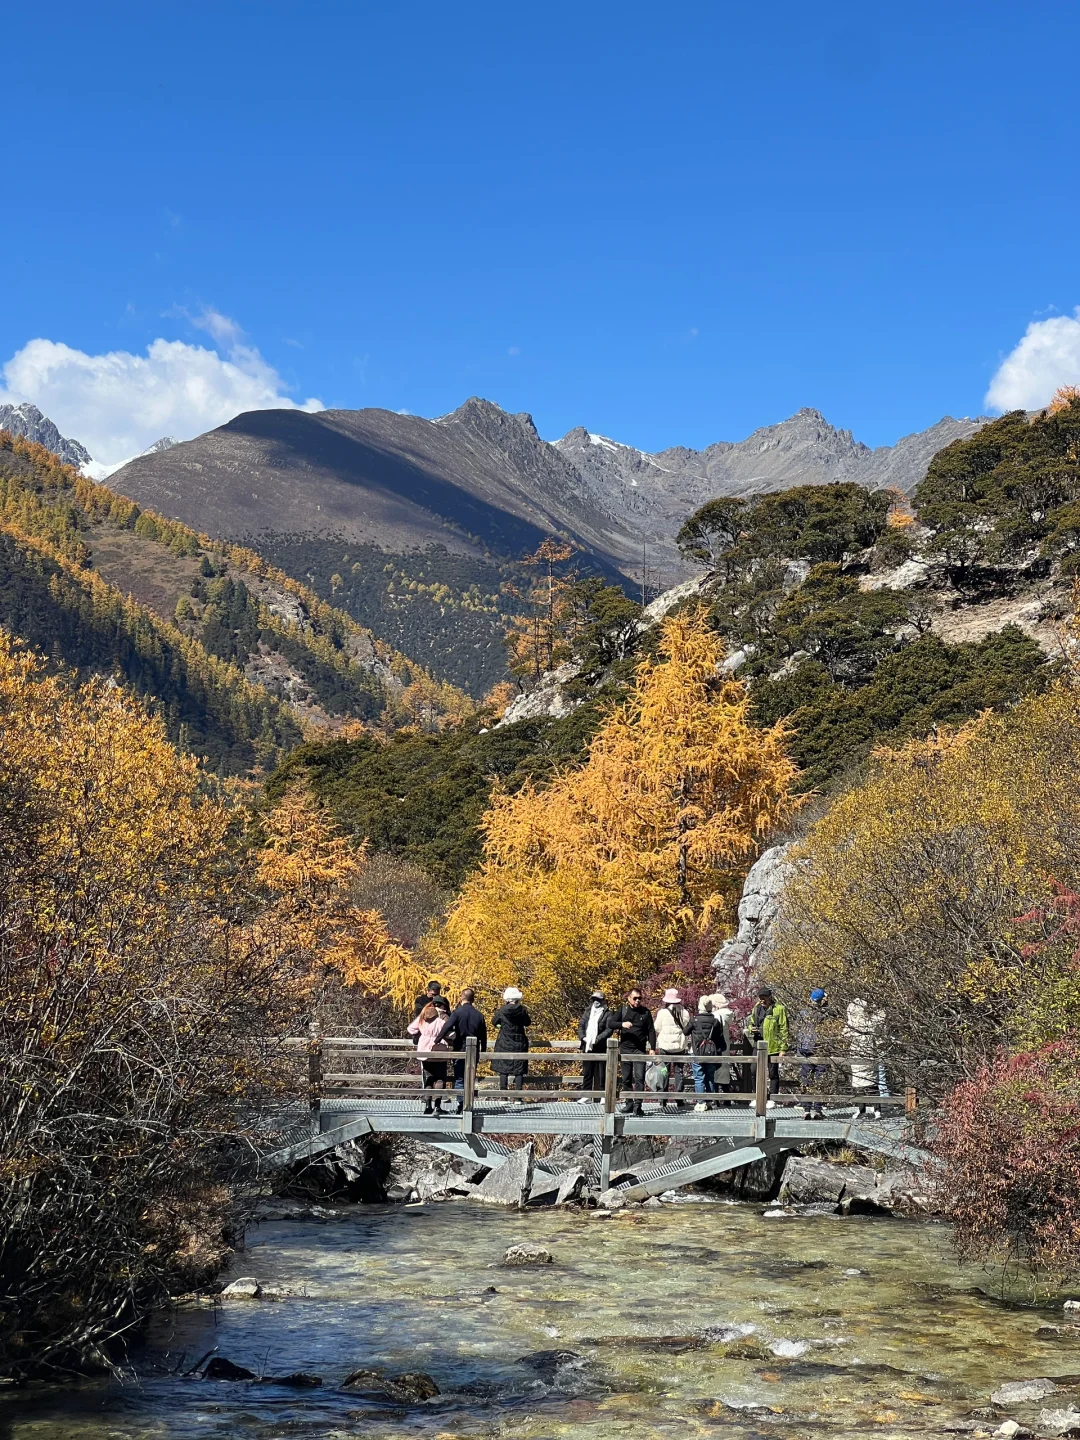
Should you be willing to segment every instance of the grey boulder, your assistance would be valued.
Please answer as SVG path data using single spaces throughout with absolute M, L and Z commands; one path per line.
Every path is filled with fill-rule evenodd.
M 470 1192 L 472 1197 L 485 1203 L 522 1208 L 528 1199 L 532 1184 L 534 1164 L 534 1146 L 530 1143 L 515 1151 L 500 1165 L 495 1168 Z

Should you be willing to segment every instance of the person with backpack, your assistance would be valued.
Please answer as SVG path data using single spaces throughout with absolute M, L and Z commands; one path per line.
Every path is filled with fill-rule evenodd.
M 723 1024 L 713 1013 L 713 1000 L 709 997 L 702 997 L 698 1004 L 698 1012 L 691 1022 L 689 1039 L 691 1052 L 696 1058 L 691 1066 L 696 1093 L 700 1095 L 712 1095 L 717 1093 L 717 1065 L 699 1057 L 715 1056 L 727 1052 L 727 1041 Z M 719 1102 L 701 1100 L 695 1106 L 695 1110 L 700 1112 L 716 1106 Z
M 661 1004 L 656 1014 L 654 1024 L 656 1038 L 655 1045 L 658 1052 L 666 1056 L 686 1053 L 689 1049 L 690 1014 L 677 988 L 669 987 L 664 993 Z M 673 1093 L 682 1093 L 685 1085 L 685 1065 L 668 1060 L 668 1089 Z M 665 1098 L 663 1108 L 679 1108 L 677 1102 L 670 1102 Z
M 815 988 L 810 991 L 808 1004 L 801 1008 L 796 1018 L 795 1034 L 796 1050 L 800 1056 L 820 1056 L 821 1024 L 827 1015 L 828 999 L 825 989 Z M 826 1080 L 828 1066 L 803 1064 L 800 1068 L 800 1088 L 805 1094 L 812 1086 L 819 1091 Z M 804 1101 L 804 1119 L 823 1119 L 823 1103 L 818 1100 L 811 1102 Z
M 643 1092 L 645 1087 L 646 1055 L 656 1050 L 656 1034 L 653 1016 L 643 1001 L 641 990 L 635 986 L 628 993 L 627 1004 L 608 1013 L 602 1032 L 603 1042 L 605 1046 L 609 1035 L 615 1035 L 619 1040 L 621 1060 L 620 1071 L 620 1087 L 622 1091 Z M 624 1114 L 643 1114 L 642 1100 L 637 1098 L 624 1101 L 621 1109 Z
M 762 985 L 757 992 L 757 1001 L 750 1014 L 747 1026 L 747 1035 L 753 1045 L 763 1040 L 767 1046 L 768 1060 L 767 1092 L 770 1098 L 767 1103 L 769 1108 L 775 1108 L 775 1100 L 771 1099 L 780 1091 L 780 1057 L 790 1051 L 790 1037 L 788 1016 L 785 1008 L 776 998 L 770 987 Z
M 503 1003 L 493 1014 L 492 1025 L 498 1032 L 493 1048 L 494 1052 L 501 1055 L 507 1052 L 515 1056 L 527 1053 L 529 1048 L 527 1029 L 531 1024 L 531 1018 L 523 1003 L 523 994 L 517 987 L 507 987 L 503 993 Z M 492 1061 L 492 1067 L 499 1077 L 499 1089 L 521 1092 L 528 1067 L 526 1059 L 500 1059 Z

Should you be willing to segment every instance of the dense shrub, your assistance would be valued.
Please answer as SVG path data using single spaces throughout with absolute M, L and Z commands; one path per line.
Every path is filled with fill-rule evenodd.
M 1074 1036 L 1030 1052 L 995 1056 L 947 1095 L 936 1126 L 932 1149 L 945 1164 L 941 1196 L 954 1227 L 957 1246 L 963 1256 L 984 1261 L 992 1257 L 1023 1262 L 1054 1277 L 1073 1277 L 1080 1271 L 1080 1046 Z

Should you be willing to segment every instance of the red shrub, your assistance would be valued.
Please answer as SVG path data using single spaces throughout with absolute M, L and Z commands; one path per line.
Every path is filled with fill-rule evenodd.
M 1080 1270 L 1080 1042 L 1070 1038 L 1025 1054 L 998 1057 L 955 1088 L 943 1106 L 932 1148 L 944 1163 L 943 1197 L 961 1255 L 982 1259 L 994 1254 L 1028 1262 L 1033 1268 L 1061 1275 Z

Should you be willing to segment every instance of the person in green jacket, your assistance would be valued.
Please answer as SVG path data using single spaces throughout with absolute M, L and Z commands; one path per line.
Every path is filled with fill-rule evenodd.
M 755 1044 L 762 1039 L 768 1048 L 768 1093 L 770 1098 L 779 1092 L 780 1084 L 779 1058 L 790 1050 L 790 1035 L 788 1017 L 785 1007 L 777 1000 L 769 987 L 763 986 L 757 991 L 758 999 L 749 1016 L 747 1030 L 748 1038 Z M 775 1103 L 771 1098 L 768 1102 L 770 1107 Z

